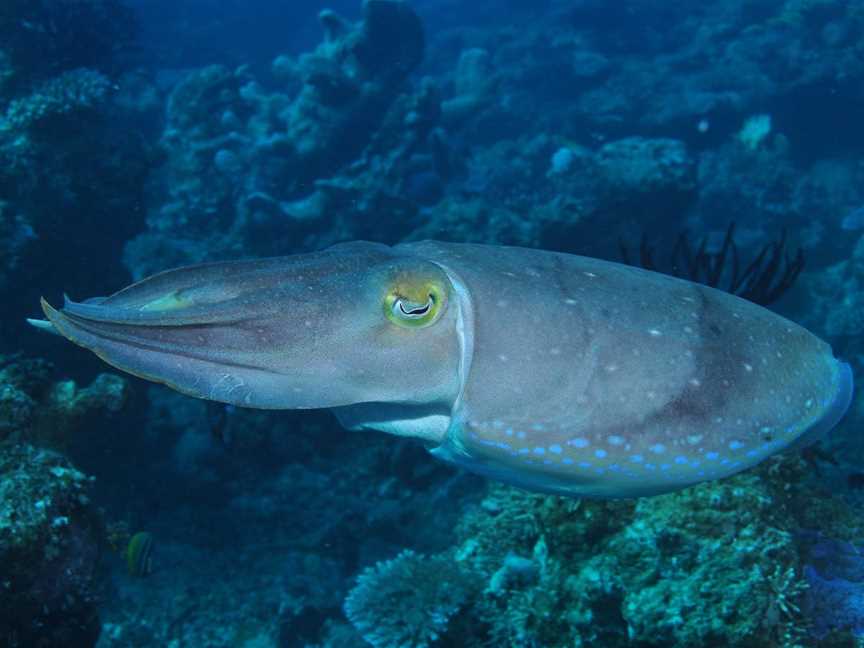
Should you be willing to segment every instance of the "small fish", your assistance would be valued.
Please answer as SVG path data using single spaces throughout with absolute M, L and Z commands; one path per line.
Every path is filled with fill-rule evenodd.
M 864 229 L 864 206 L 855 209 L 850 212 L 842 219 L 840 227 L 845 231 L 854 231 Z
M 152 559 L 152 554 L 154 542 L 152 534 L 148 532 L 138 532 L 131 537 L 126 550 L 126 560 L 128 572 L 131 576 L 140 577 L 144 577 L 149 575 L 153 572 Z

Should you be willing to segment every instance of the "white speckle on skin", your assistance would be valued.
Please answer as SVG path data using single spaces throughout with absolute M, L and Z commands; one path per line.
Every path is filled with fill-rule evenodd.
M 614 364 L 611 364 L 606 366 L 605 370 L 609 373 L 611 373 L 615 372 L 618 368 L 618 366 Z
M 577 301 L 573 299 L 569 298 L 568 298 L 564 300 L 564 303 L 567 305 L 576 305 L 577 303 Z
M 595 278 L 598 276 L 594 273 L 590 272 L 585 271 L 587 272 L 582 273 L 586 276 L 591 278 Z
M 501 354 L 499 356 L 498 354 L 498 359 L 502 362 L 507 362 L 509 358 L 508 357 L 507 355 Z
M 555 356 L 560 355 L 561 351 L 560 348 L 556 347 L 552 347 L 549 351 L 550 355 L 551 355 Z
M 753 369 L 752 365 L 748 363 L 744 363 L 744 369 L 748 372 L 752 372 L 753 370 Z
M 657 337 L 662 335 L 661 331 L 655 328 L 651 329 L 649 329 L 648 333 L 653 337 Z
M 701 381 L 697 379 L 693 378 L 688 381 L 690 385 L 694 386 L 695 387 L 700 387 L 701 385 Z
M 687 442 L 692 445 L 696 445 L 697 444 L 702 440 L 703 436 L 701 435 L 689 435 L 687 438 Z
M 685 326 L 684 329 L 685 333 L 691 334 L 693 331 L 692 327 L 688 326 Z

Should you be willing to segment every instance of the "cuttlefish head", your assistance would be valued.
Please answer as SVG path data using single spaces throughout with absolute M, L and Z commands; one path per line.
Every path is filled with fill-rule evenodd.
M 188 395 L 241 406 L 274 409 L 336 407 L 366 403 L 451 403 L 458 393 L 460 381 L 459 307 L 449 275 L 437 265 L 369 242 L 338 245 L 323 252 L 272 259 L 207 264 L 167 271 L 144 280 L 107 297 L 78 303 L 68 299 L 59 311 L 43 300 L 44 313 L 57 333 L 90 350 L 110 364 L 131 374 L 168 385 Z

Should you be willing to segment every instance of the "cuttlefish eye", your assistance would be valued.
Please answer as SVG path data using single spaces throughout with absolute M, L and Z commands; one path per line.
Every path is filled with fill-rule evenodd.
M 384 301 L 384 308 L 385 314 L 390 321 L 400 326 L 417 328 L 427 326 L 435 322 L 444 310 L 446 303 L 446 292 L 444 286 L 435 281 L 401 283 L 393 287 L 387 294 Z

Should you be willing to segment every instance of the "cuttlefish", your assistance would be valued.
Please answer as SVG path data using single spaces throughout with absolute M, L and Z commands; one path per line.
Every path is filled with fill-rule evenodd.
M 165 271 L 103 298 L 65 302 L 61 311 L 41 302 L 48 320 L 37 320 L 121 370 L 166 385 L 191 396 L 244 407 L 275 409 L 330 408 L 346 428 L 379 430 L 422 440 L 436 457 L 527 489 L 578 496 L 625 497 L 657 494 L 737 473 L 788 447 L 810 443 L 839 423 L 851 401 L 853 381 L 849 365 L 834 358 L 829 345 L 798 325 L 748 301 L 705 286 L 650 271 L 586 257 L 530 249 L 427 241 L 389 246 L 365 242 L 341 244 L 321 252 L 270 259 L 212 263 Z

